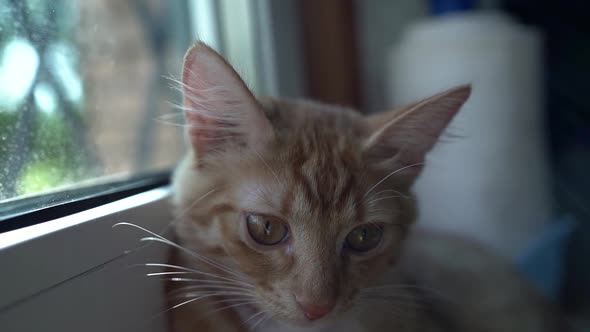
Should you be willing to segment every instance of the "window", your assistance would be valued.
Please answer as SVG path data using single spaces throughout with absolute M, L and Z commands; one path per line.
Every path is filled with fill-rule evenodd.
M 161 125 L 169 114 L 175 114 L 171 104 L 178 103 L 179 93 L 169 87 L 172 82 L 166 75 L 173 76 L 178 71 L 184 50 L 190 42 L 191 38 L 185 1 L 151 1 L 19 1 L 1 0 L 0 5 L 0 158 L 0 201 L 52 191 L 98 183 L 142 172 L 166 169 L 172 165 L 182 152 L 181 132 L 177 127 Z
M 182 102 L 177 83 L 184 53 L 195 38 L 204 40 L 229 58 L 257 93 L 278 94 L 279 85 L 274 77 L 271 35 L 258 34 L 270 15 L 267 2 L 194 0 L 172 1 L 34 0 L 0 0 L 0 221 L 24 210 L 37 209 L 83 197 L 100 189 L 115 191 L 128 180 L 168 172 L 184 152 L 181 111 L 176 107 Z

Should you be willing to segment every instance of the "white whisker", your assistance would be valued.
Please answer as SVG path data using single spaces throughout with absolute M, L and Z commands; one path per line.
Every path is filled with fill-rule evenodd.
M 368 195 L 365 199 L 371 198 L 374 199 L 378 199 L 382 198 L 381 194 L 390 193 L 394 193 L 398 195 L 394 196 L 392 195 L 393 197 L 397 197 L 409 199 L 413 199 L 413 197 L 406 195 L 403 193 L 397 190 L 391 189 L 385 189 L 379 191 L 373 195 L 369 196 Z M 370 203 L 371 201 L 367 202 Z
M 246 320 L 237 328 L 241 328 L 239 327 L 244 326 L 250 321 L 256 317 L 257 317 L 266 313 L 263 311 L 259 311 L 259 312 L 252 315 Z
M 232 270 L 206 257 L 202 256 L 167 239 L 145 228 L 138 225 L 126 222 L 123 222 L 113 225 L 113 227 L 122 226 L 129 226 L 137 228 L 149 234 L 153 235 L 153 237 L 149 237 L 143 238 L 139 241 L 157 241 L 171 246 L 178 249 L 194 258 L 195 258 L 212 266 L 239 278 L 243 278 L 246 277 L 242 274 Z
M 254 286 L 242 284 L 235 281 L 224 281 L 205 279 L 201 279 L 185 278 L 186 280 L 184 281 L 198 282 L 212 284 L 217 284 L 234 285 L 244 287 L 248 287 L 252 288 Z M 145 275 L 149 277 L 155 276 L 176 275 L 186 275 L 195 274 L 195 272 L 179 271 L 175 272 L 165 272 L 149 273 Z M 180 278 L 174 278 L 177 279 L 182 279 Z
M 252 285 L 245 282 L 228 277 L 205 272 L 191 269 L 186 269 L 188 270 L 193 274 L 195 274 L 207 276 L 223 280 L 239 285 L 250 288 L 254 287 Z M 200 280 L 201 279 L 185 278 L 170 278 L 170 281 L 179 281 L 196 282 Z
M 187 300 L 173 306 L 164 311 L 165 312 L 172 310 L 187 304 L 203 299 L 215 296 L 226 295 L 242 295 L 240 294 L 234 294 L 231 292 L 226 292 L 220 291 L 222 292 L 206 293 L 208 294 L 198 296 L 198 297 Z
M 249 297 L 253 297 L 253 294 L 249 291 L 239 287 L 212 285 L 192 285 L 194 286 L 182 287 L 169 292 L 169 296 L 177 296 L 186 297 L 190 294 L 205 293 L 215 291 L 224 291 L 231 292 L 235 295 L 246 295 Z
M 159 242 L 179 248 L 186 250 L 190 253 L 192 253 L 192 256 L 209 264 L 223 271 L 231 274 L 238 277 L 242 277 L 241 275 L 234 272 L 215 262 L 211 261 L 207 258 L 203 256 L 195 254 L 191 251 L 180 246 L 164 238 L 158 237 L 145 237 L 140 239 L 140 241 L 152 241 Z M 222 278 L 228 280 L 237 282 L 242 283 L 241 281 L 227 277 L 223 277 L 216 275 L 207 273 L 201 271 L 193 270 L 193 273 L 211 276 Z
M 407 196 L 393 195 L 392 196 L 388 196 L 380 197 L 373 199 L 367 202 L 367 205 L 373 204 L 379 201 L 388 199 L 397 198 L 404 198 Z
M 186 278 L 164 278 L 164 280 L 173 281 L 198 282 L 202 282 L 220 284 L 225 284 L 239 286 L 249 288 L 253 288 L 255 287 L 245 282 L 234 279 L 227 277 L 205 272 L 187 268 L 182 266 L 166 264 L 154 263 L 148 263 L 144 264 L 138 264 L 142 266 L 147 266 L 166 267 L 180 269 L 184 271 L 170 272 L 161 272 L 149 273 L 145 275 L 149 277 L 156 276 L 168 275 L 183 274 L 197 274 L 224 280 L 225 281 L 217 280 L 204 279 Z
M 257 300 L 253 300 L 255 301 L 251 301 L 243 302 L 239 303 L 225 306 L 212 311 L 208 311 L 207 314 L 211 314 L 224 310 L 238 307 L 248 305 L 259 303 Z M 210 304 L 213 304 L 221 302 L 225 302 L 223 301 L 217 301 Z
M 248 292 L 248 290 L 242 287 L 233 286 L 225 285 L 207 285 L 203 284 L 201 285 L 197 285 L 187 286 L 177 289 L 174 290 L 173 293 L 179 293 L 185 291 L 197 289 L 214 290 L 212 289 L 219 290 L 229 290 L 244 291 L 244 293 Z M 166 279 L 164 280 L 173 281 L 179 281 L 174 278 L 171 279 Z M 180 280 L 183 281 L 185 280 Z
M 374 185 L 364 194 L 363 198 L 366 198 L 367 195 L 379 185 L 387 179 L 395 174 L 396 174 L 399 172 L 409 168 L 421 165 L 423 165 L 423 163 L 417 163 L 409 165 L 398 169 L 390 173 L 384 177 Z
M 154 276 L 172 275 L 187 274 L 193 274 L 193 272 L 183 271 L 179 271 L 171 272 L 170 271 L 166 272 L 148 273 L 145 275 L 149 277 Z M 205 280 L 204 278 L 203 280 Z
M 186 112 L 195 113 L 203 116 L 204 117 L 216 120 L 225 121 L 233 119 L 233 118 L 225 116 L 214 115 L 209 113 L 204 110 L 200 110 L 190 107 L 183 106 L 170 102 L 167 103 L 173 108 Z M 185 115 L 181 114 L 174 113 L 172 114 L 163 115 L 159 116 L 162 118 L 181 117 L 181 118 Z
M 159 122 L 159 123 L 164 125 L 177 127 L 186 128 L 188 125 L 184 123 L 178 123 L 164 120 L 156 118 L 153 120 Z
M 225 296 L 230 295 L 234 297 L 242 297 L 245 301 L 246 299 L 251 300 L 257 298 L 253 295 L 248 293 L 242 292 L 233 291 L 217 290 L 210 291 L 188 292 L 184 294 L 169 294 L 169 298 L 190 298 L 199 297 L 205 295 L 209 295 L 213 294 L 215 296 L 221 296 L 221 295 Z
M 144 264 L 138 264 L 139 266 L 158 267 L 163 267 L 181 269 L 179 270 L 194 272 L 199 272 L 196 270 L 185 267 L 176 265 L 159 263 L 146 263 Z
M 285 188 L 284 184 L 283 184 L 278 176 L 278 175 L 270 166 L 259 153 L 259 152 L 254 149 L 255 150 L 253 150 L 256 155 L 261 161 L 273 176 L 279 185 L 281 185 L 282 188 Z
M 256 327 L 262 323 L 263 322 L 269 319 L 272 316 L 269 314 L 265 314 L 267 315 L 263 315 L 261 319 L 259 319 L 256 323 L 251 326 L 249 330 L 252 331 L 254 331 Z
M 412 198 L 410 197 L 405 195 L 400 191 L 392 189 L 383 189 L 385 190 L 381 190 L 376 193 L 375 196 L 377 196 L 383 193 L 385 193 L 392 192 L 402 196 L 404 196 L 408 198 Z
M 213 193 L 217 190 L 214 188 L 202 195 L 190 204 L 179 213 L 173 222 L 173 223 L 177 222 L 184 216 L 201 201 Z

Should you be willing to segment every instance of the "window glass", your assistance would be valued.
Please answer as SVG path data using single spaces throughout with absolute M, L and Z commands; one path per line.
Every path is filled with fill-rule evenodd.
M 91 185 L 139 173 L 166 169 L 172 166 L 183 152 L 182 133 L 178 125 L 182 117 L 174 105 L 180 102 L 180 93 L 171 87 L 175 82 L 168 77 L 178 77 L 183 54 L 192 40 L 189 1 L 57 0 L 0 0 L 0 201 L 67 188 Z

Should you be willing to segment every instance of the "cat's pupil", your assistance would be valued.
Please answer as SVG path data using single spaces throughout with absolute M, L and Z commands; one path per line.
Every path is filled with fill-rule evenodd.
M 268 220 L 266 220 L 265 224 L 264 228 L 265 226 L 265 232 L 267 235 L 270 234 L 271 224 Z
M 360 240 L 362 242 L 364 242 L 366 240 L 367 236 L 367 230 L 368 229 L 364 228 L 361 233 Z

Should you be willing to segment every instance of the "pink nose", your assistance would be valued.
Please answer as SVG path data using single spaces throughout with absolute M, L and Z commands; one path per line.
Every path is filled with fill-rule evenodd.
M 321 318 L 325 316 L 332 310 L 333 306 L 334 305 L 319 305 L 309 304 L 303 303 L 298 301 L 298 303 L 301 307 L 302 308 L 307 319 L 312 320 L 316 320 Z

